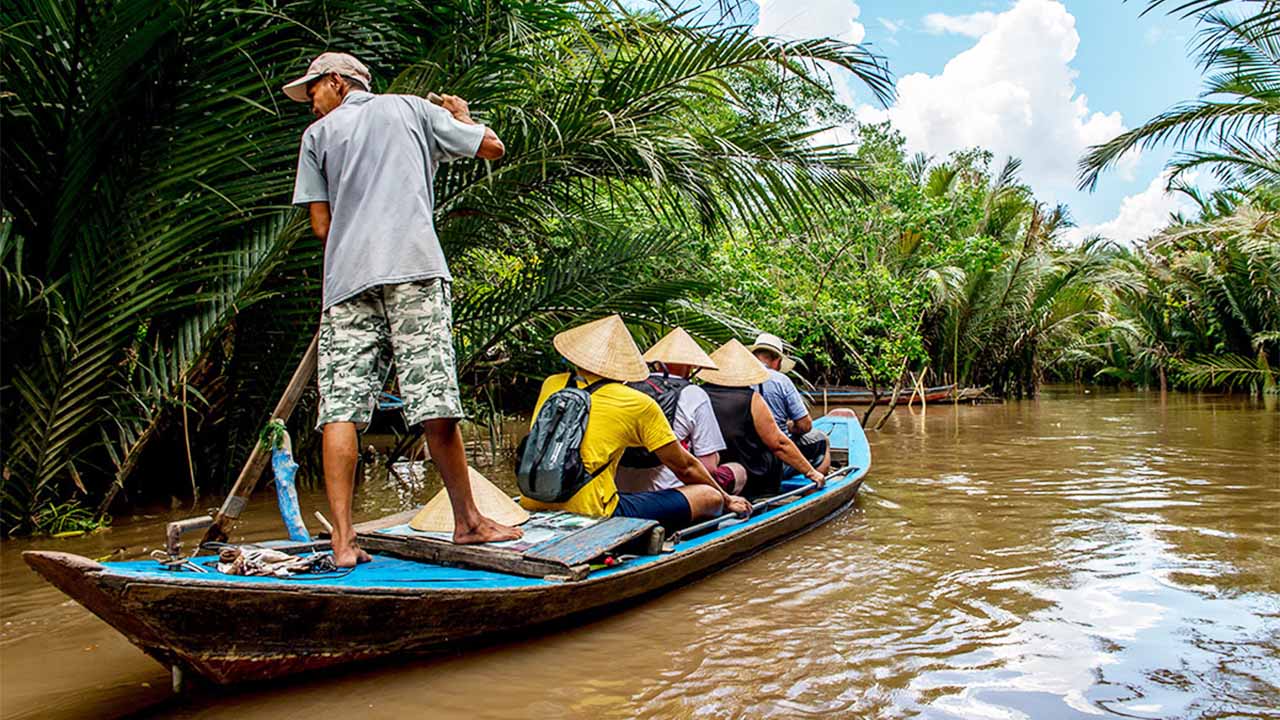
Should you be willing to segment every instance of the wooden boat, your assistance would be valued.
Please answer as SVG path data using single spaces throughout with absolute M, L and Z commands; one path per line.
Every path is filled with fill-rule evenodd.
M 891 388 L 885 391 L 877 398 L 871 389 L 857 387 L 830 386 L 801 391 L 802 396 L 811 403 L 820 405 L 825 402 L 829 405 L 870 405 L 874 400 L 877 405 L 887 405 L 891 403 L 893 396 Z M 951 399 L 955 384 L 925 388 L 924 393 L 925 401 L 932 403 Z M 913 398 L 913 388 L 901 388 L 898 393 L 898 404 L 905 405 Z M 914 398 L 917 402 L 921 395 L 915 392 Z
M 284 578 L 243 576 L 169 568 L 155 560 L 100 563 L 69 553 L 38 551 L 24 552 L 25 561 L 47 580 L 118 630 L 146 653 L 173 670 L 176 690 L 184 674 L 192 671 L 217 683 L 259 680 L 395 654 L 441 649 L 474 639 L 561 622 L 575 615 L 612 609 L 728 565 L 829 520 L 850 508 L 871 462 L 866 437 L 854 417 L 820 417 L 814 424 L 830 433 L 833 450 L 848 457 L 820 491 L 801 478 L 787 479 L 780 495 L 757 503 L 757 511 L 746 521 L 726 516 L 665 537 L 653 522 L 613 518 L 520 551 L 493 546 L 458 546 L 406 528 L 406 513 L 360 527 L 362 545 L 374 555 L 373 561 L 346 572 Z M 325 543 L 276 547 L 298 553 L 314 551 Z M 217 555 L 201 555 L 191 561 L 197 566 L 211 566 Z M 613 565 L 593 564 L 603 553 L 621 559 Z

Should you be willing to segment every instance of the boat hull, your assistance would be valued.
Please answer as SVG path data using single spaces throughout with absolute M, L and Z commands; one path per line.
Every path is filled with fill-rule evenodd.
M 145 562 L 101 564 L 69 553 L 34 551 L 23 553 L 27 563 L 47 580 L 125 635 L 129 640 L 164 665 L 190 671 L 222 684 L 266 679 L 397 654 L 426 652 L 481 638 L 500 638 L 590 613 L 605 612 L 730 565 L 790 537 L 817 527 L 852 506 L 870 460 L 861 428 L 851 419 L 837 419 L 832 438 L 855 437 L 862 445 L 850 448 L 850 462 L 863 464 L 858 471 L 741 523 L 732 523 L 678 544 L 674 552 L 641 557 L 574 581 L 515 577 L 491 572 L 430 565 L 381 555 L 356 570 L 370 580 L 318 583 L 165 571 Z
M 249 587 L 240 584 L 140 578 L 112 573 L 104 566 L 68 553 L 34 551 L 23 554 L 29 565 L 53 584 L 124 634 L 129 640 L 163 664 L 190 669 L 220 684 L 259 680 L 394 654 L 431 651 L 465 640 L 534 628 L 644 597 L 675 584 L 720 569 L 849 509 L 861 480 L 819 502 L 806 503 L 772 521 L 665 560 L 583 581 L 504 589 L 336 589 L 289 586 Z

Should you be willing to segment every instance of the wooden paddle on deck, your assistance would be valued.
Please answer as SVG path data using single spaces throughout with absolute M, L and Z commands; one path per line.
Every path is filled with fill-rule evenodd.
M 209 542 L 226 542 L 231 527 L 241 514 L 271 458 L 271 450 L 262 443 L 256 443 L 229 494 L 212 520 L 200 543 Z M 316 373 L 319 336 L 318 332 L 313 338 L 268 421 L 278 419 L 287 421 L 301 395 Z

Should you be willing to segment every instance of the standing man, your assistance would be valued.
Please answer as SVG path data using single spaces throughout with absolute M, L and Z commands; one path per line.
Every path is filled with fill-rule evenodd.
M 318 424 L 322 432 L 326 491 L 334 518 L 333 549 L 337 565 L 348 568 L 371 558 L 356 545 L 351 511 L 358 446 L 357 426 L 367 425 L 393 362 L 399 379 L 407 424 L 424 423 L 427 443 L 448 491 L 455 520 L 454 542 L 479 543 L 519 538 L 522 531 L 493 522 L 479 513 L 472 497 L 467 463 L 458 423 L 463 414 L 458 388 L 451 331 L 451 277 L 433 225 L 433 182 L 438 163 L 467 158 L 498 159 L 504 154 L 503 144 L 492 130 L 473 121 L 464 99 L 446 94 L 440 107 L 416 96 L 370 93 L 371 77 L 365 65 L 349 54 L 326 52 L 315 58 L 305 74 L 282 88 L 290 99 L 308 103 L 317 119 L 302 136 L 293 204 L 308 206 L 312 230 L 324 244 L 323 297 L 318 360 L 320 403 Z
M 811 416 L 799 392 L 789 377 L 785 374 L 794 368 L 796 362 L 785 354 L 782 341 L 778 336 L 762 332 L 749 348 L 768 372 L 769 377 L 763 384 L 760 391 L 782 433 L 787 435 L 810 463 L 822 473 L 828 472 L 830 467 L 829 439 L 824 432 L 814 429 Z M 802 468 L 793 468 L 799 473 Z

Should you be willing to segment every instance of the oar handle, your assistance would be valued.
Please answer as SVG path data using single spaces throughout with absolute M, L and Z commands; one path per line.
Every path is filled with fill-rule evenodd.
M 674 545 L 686 537 L 699 533 L 707 529 L 712 528 L 729 519 L 737 517 L 734 513 L 726 513 L 715 518 L 710 519 L 675 532 L 670 538 L 669 542 Z M 811 481 L 804 485 L 781 494 L 769 497 L 752 504 L 752 514 L 780 501 L 803 494 L 818 487 L 815 482 Z M 851 466 L 845 466 L 824 476 L 824 484 L 847 474 L 855 468 Z

